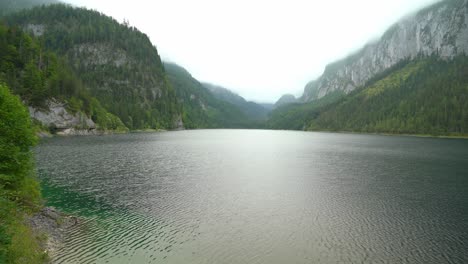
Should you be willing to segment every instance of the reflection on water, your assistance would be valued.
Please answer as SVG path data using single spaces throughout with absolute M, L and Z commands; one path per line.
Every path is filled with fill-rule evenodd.
M 66 243 L 53 260 L 57 263 L 314 263 L 318 262 L 401 263 L 468 263 L 468 140 L 458 140 L 253 130 L 200 130 L 149 134 L 136 134 L 94 137 L 55 138 L 46 141 L 36 148 L 39 173 L 48 203 L 62 210 L 82 216 L 87 222 L 73 229 Z

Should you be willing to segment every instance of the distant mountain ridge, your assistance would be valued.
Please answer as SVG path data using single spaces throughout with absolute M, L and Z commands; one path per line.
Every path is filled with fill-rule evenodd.
M 164 67 L 169 81 L 176 92 L 179 104 L 182 108 L 183 116 L 182 118 L 186 128 L 241 128 L 249 125 L 249 119 L 241 109 L 235 105 L 223 100 L 217 98 L 201 83 L 197 80 L 185 69 L 177 64 L 164 62 Z
M 252 120 L 259 121 L 266 120 L 270 111 L 270 109 L 265 108 L 260 104 L 250 101 L 248 101 L 241 96 L 223 87 L 207 83 L 202 83 L 215 97 L 219 99 L 230 103 L 240 108 L 248 118 Z
M 306 85 L 302 98 L 302 102 L 309 102 L 323 97 L 336 91 L 341 91 L 349 93 L 359 87 L 363 86 L 372 78 L 404 60 L 417 58 L 419 56 L 435 56 L 445 59 L 450 59 L 463 54 L 468 54 L 468 0 L 445 0 L 420 11 L 413 15 L 405 18 L 390 28 L 377 42 L 368 44 L 360 51 L 342 60 L 333 63 L 327 66 L 322 76 Z
M 292 104 L 297 102 L 297 100 L 295 96 L 291 94 L 286 94 L 279 98 L 278 100 L 275 104 L 275 106 L 276 108 L 284 105 Z

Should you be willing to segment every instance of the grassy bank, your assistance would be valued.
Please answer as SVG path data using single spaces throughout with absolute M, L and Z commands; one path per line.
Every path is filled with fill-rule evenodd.
M 12 95 L 6 85 L 0 84 L 0 263 L 44 263 L 47 259 L 47 255 L 40 246 L 41 242 L 46 239 L 43 235 L 34 233 L 29 226 L 28 220 L 31 215 L 42 207 L 40 189 L 39 184 L 34 175 L 31 147 L 36 144 L 37 140 L 28 112 L 17 96 Z

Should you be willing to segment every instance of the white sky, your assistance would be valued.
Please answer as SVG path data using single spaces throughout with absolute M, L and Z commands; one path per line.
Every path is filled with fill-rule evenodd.
M 97 10 L 113 17 L 120 21 L 129 20 L 130 24 L 148 35 L 164 60 L 175 62 L 188 70 L 196 79 L 223 86 L 250 100 L 261 102 L 275 102 L 282 94 L 289 93 L 300 96 L 306 83 L 320 76 L 327 64 L 339 59 L 360 48 L 369 41 L 378 37 L 390 26 L 404 16 L 438 0 L 255 0 L 137 0 L 127 1 L 105 0 L 64 0 L 67 2 Z

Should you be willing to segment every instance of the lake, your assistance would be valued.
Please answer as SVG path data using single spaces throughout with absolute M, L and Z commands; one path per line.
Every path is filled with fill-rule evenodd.
M 194 130 L 188 131 L 45 139 L 35 150 L 39 175 L 47 204 L 83 218 L 84 223 L 72 229 L 62 249 L 52 257 L 54 263 L 468 263 L 468 140 L 281 131 L 253 130 Z

